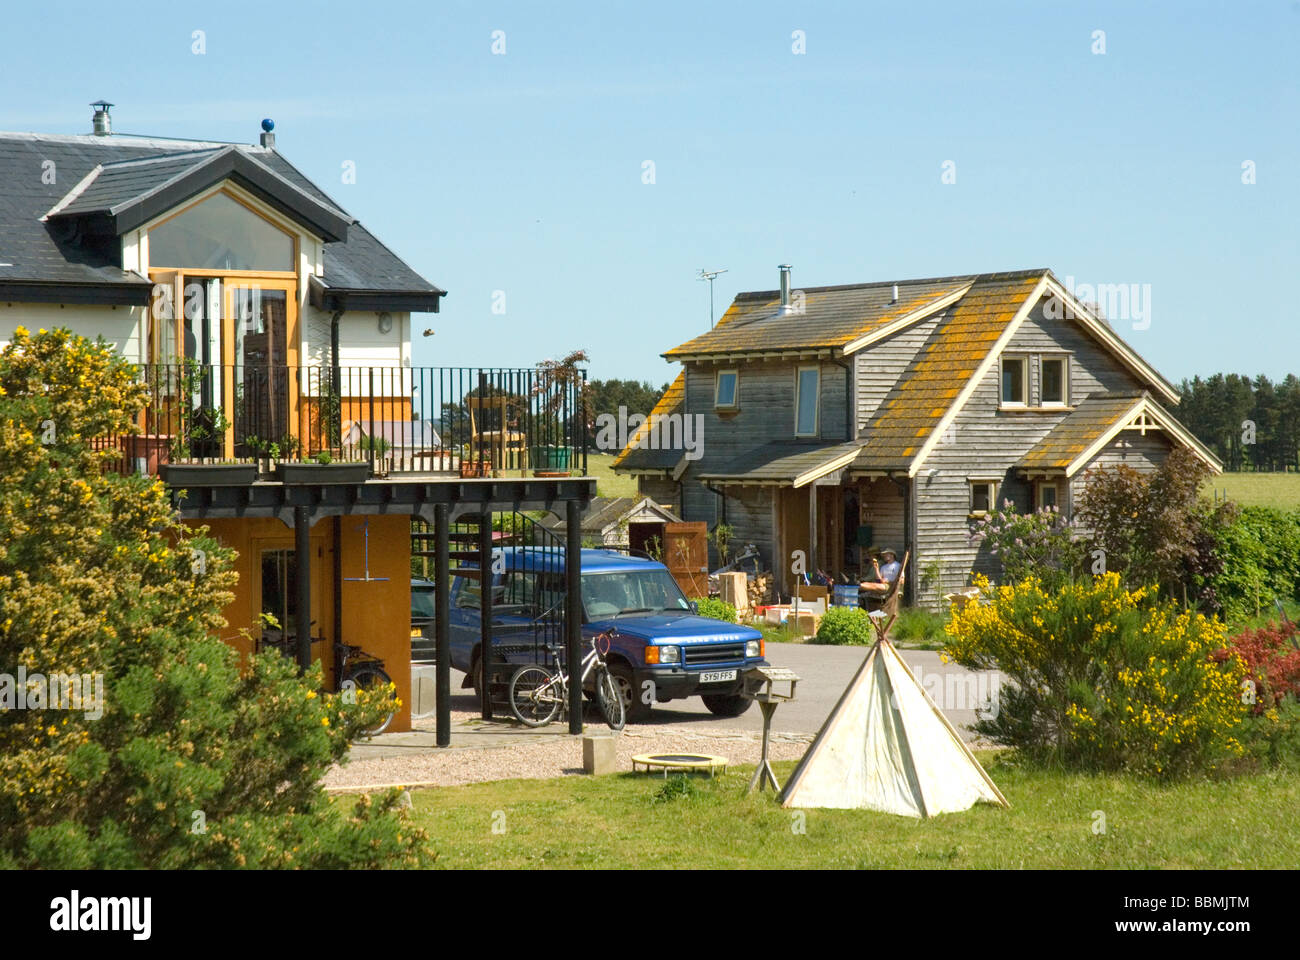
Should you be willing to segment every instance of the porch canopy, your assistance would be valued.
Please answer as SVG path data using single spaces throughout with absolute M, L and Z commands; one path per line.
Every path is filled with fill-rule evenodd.
M 862 441 L 835 442 L 778 440 L 757 446 L 716 468 L 703 470 L 699 474 L 699 479 L 705 482 L 802 487 L 845 467 L 855 459 L 862 447 Z

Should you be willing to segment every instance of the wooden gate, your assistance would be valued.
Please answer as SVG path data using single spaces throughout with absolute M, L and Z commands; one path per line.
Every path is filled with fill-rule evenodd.
M 708 597 L 708 574 L 707 523 L 701 522 L 665 523 L 664 528 L 664 563 L 682 590 L 688 598 Z

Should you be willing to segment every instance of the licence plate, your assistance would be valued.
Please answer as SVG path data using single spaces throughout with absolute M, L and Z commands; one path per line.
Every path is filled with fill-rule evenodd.
M 701 673 L 699 681 L 701 683 L 721 682 L 735 680 L 737 677 L 737 670 L 733 669 L 729 670 L 708 672 Z

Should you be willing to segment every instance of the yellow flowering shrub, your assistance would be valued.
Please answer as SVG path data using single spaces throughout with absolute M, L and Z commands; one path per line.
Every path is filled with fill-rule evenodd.
M 1147 589 L 1125 590 L 1115 573 L 1047 590 L 1037 578 L 993 589 L 985 579 L 978 582 L 989 602 L 954 609 L 947 631 L 951 640 L 945 654 L 967 668 L 1000 670 L 1005 682 L 994 707 L 982 712 L 975 729 L 996 742 L 1015 747 L 1030 759 L 1089 770 L 1125 770 L 1163 777 L 1208 770 L 1241 755 L 1240 733 L 1246 710 L 1241 693 L 1247 667 L 1238 656 L 1214 656 L 1224 648 L 1224 624 L 1153 597 Z

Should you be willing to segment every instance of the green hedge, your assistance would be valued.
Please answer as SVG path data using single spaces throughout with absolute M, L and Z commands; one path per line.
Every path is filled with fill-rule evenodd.
M 1213 530 L 1215 550 L 1223 566 L 1212 579 L 1224 618 L 1230 622 L 1255 616 L 1257 601 L 1261 609 L 1271 606 L 1274 597 L 1284 600 L 1300 599 L 1300 511 L 1285 512 L 1276 508 L 1254 506 L 1242 508 L 1237 516 L 1215 526 Z

